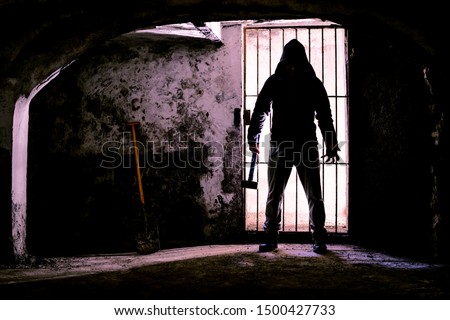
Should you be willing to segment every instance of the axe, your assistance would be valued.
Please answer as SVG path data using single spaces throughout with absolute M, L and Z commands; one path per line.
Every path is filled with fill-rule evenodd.
M 258 187 L 258 183 L 257 181 L 253 181 L 254 171 L 256 164 L 257 157 L 257 153 L 253 152 L 252 155 L 251 163 L 248 180 L 242 180 L 241 182 L 241 186 L 242 188 L 257 189 Z M 257 144 L 259 141 L 259 137 L 258 135 Z

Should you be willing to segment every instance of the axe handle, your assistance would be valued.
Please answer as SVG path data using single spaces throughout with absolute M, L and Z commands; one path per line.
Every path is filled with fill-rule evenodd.
M 257 154 L 256 153 L 252 153 L 251 166 L 250 165 L 249 177 L 249 181 L 253 181 L 254 171 L 256 163 Z
M 135 126 L 138 124 L 135 122 L 129 122 L 131 123 L 127 123 L 131 126 L 132 135 L 134 150 L 135 157 L 136 171 L 138 183 L 140 199 L 141 203 L 143 204 L 145 203 L 142 183 L 140 170 L 139 157 L 139 153 L 136 140 L 136 133 Z
M 254 171 L 256 165 L 257 153 L 253 152 L 252 155 L 251 164 L 249 174 L 249 181 L 253 181 Z M 256 143 L 259 144 L 260 136 L 258 135 L 256 139 Z

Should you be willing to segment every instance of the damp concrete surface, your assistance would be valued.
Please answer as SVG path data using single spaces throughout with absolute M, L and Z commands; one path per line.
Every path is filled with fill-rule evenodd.
M 275 252 L 259 253 L 257 244 L 213 245 L 166 249 L 149 254 L 128 253 L 46 258 L 32 260 L 29 265 L 0 267 L 0 298 L 5 299 L 203 299 L 243 299 L 247 300 L 260 299 L 437 299 L 449 299 L 450 293 L 449 265 L 416 261 L 402 257 L 398 257 L 348 244 L 330 244 L 328 253 L 321 255 L 313 253 L 310 244 L 296 244 L 282 243 Z

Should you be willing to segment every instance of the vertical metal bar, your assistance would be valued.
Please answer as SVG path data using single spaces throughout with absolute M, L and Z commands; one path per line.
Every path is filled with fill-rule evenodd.
M 295 188 L 296 192 L 295 207 L 295 232 L 298 232 L 298 220 L 299 212 L 298 208 L 299 204 L 298 189 L 298 182 L 299 178 L 297 173 L 295 176 Z
M 298 232 L 298 216 L 299 214 L 298 209 L 299 201 L 298 192 L 299 194 L 298 185 L 298 174 L 295 173 L 295 228 L 295 232 Z M 295 28 L 295 37 L 298 41 L 298 28 Z
M 284 232 L 285 224 L 285 215 L 284 217 L 285 209 L 285 197 L 283 193 L 282 202 L 282 206 L 283 222 L 282 229 Z M 282 43 L 284 46 L 285 40 L 285 28 L 281 28 L 282 32 Z M 271 125 L 272 127 L 272 113 L 270 117 Z
M 308 59 L 310 63 L 311 61 L 311 28 L 308 27 L 307 29 L 308 33 Z M 308 215 L 308 231 L 311 232 L 311 226 L 310 228 L 311 223 L 310 219 L 310 215 Z
M 259 93 L 259 35 L 260 31 L 258 28 L 257 32 L 256 47 L 257 62 L 256 63 L 256 79 L 257 83 L 256 90 L 257 96 Z M 256 192 L 256 227 L 257 225 L 256 230 L 259 231 L 259 189 L 257 189 Z M 258 167 L 257 174 L 257 181 L 259 181 L 259 166 L 256 167 Z M 258 158 L 257 163 L 259 163 L 259 159 Z
M 244 27 L 243 32 L 243 58 L 244 62 L 243 69 L 243 96 L 244 112 L 247 108 L 247 74 L 246 70 L 247 62 L 247 31 L 248 29 Z M 245 145 L 247 139 L 246 134 L 246 128 L 244 124 L 242 131 L 243 139 L 243 147 L 241 160 L 243 165 L 241 172 L 244 178 L 246 175 L 246 143 Z M 244 220 L 246 224 L 247 218 L 247 209 L 246 207 L 247 203 L 246 188 L 243 191 L 243 206 L 242 204 L 244 215 Z
M 322 72 L 321 76 L 323 83 L 325 79 L 324 74 L 325 65 L 324 60 L 324 30 L 325 29 L 321 28 L 321 60 L 322 68 L 321 72 Z M 321 183 L 322 191 L 322 198 L 325 202 L 325 163 L 323 160 L 321 165 L 322 169 L 322 179 Z M 322 145 L 324 146 L 322 149 L 322 157 L 325 153 L 325 149 L 326 141 L 324 141 L 325 137 L 322 137 Z
M 269 70 L 269 74 L 271 74 L 271 70 L 272 70 L 271 66 L 272 60 L 272 29 L 269 29 L 269 67 L 268 65 Z
M 338 87 L 337 83 L 338 75 L 337 69 L 338 59 L 337 54 L 338 56 L 337 45 L 337 28 L 335 28 L 334 31 L 334 38 L 335 60 L 335 64 L 334 62 L 335 70 L 335 105 L 335 115 L 336 119 L 335 124 L 336 128 L 336 136 L 338 133 L 339 124 L 338 113 Z M 338 180 L 339 176 L 338 175 L 338 163 L 336 163 L 335 166 L 335 231 L 337 234 L 338 230 L 338 189 L 339 185 Z
M 307 28 L 308 32 L 308 52 L 309 62 L 311 59 L 311 28 Z
M 346 133 L 345 138 L 347 143 L 349 140 L 349 125 L 350 120 L 349 107 L 349 68 L 348 60 L 349 54 L 348 49 L 348 31 L 344 28 L 344 35 L 345 53 L 344 58 L 345 56 L 345 107 Z M 346 178 L 345 184 L 346 188 L 346 197 L 345 199 L 346 203 L 347 215 L 347 219 L 346 226 L 348 226 L 348 217 L 350 213 L 349 210 L 348 201 L 349 169 L 349 160 L 350 162 L 349 154 L 349 150 L 350 146 L 347 144 L 347 154 L 345 154 L 346 158 L 346 171 L 345 169 L 346 174 L 345 178 Z

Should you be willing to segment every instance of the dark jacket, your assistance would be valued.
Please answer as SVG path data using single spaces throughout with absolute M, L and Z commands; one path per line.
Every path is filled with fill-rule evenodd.
M 294 39 L 287 43 L 284 47 L 282 55 L 274 74 L 267 79 L 258 96 L 248 130 L 248 143 L 254 143 L 261 131 L 265 120 L 272 108 L 273 114 L 271 132 L 271 141 L 281 142 L 286 141 L 292 141 L 299 146 L 308 141 L 317 141 L 314 117 L 318 120 L 318 124 L 326 143 L 327 152 L 338 144 L 334 127 L 328 96 L 323 84 L 316 76 L 313 68 L 307 59 L 304 47 L 300 42 Z M 287 74 L 284 67 L 285 63 L 294 63 L 296 68 L 296 74 L 293 78 Z

